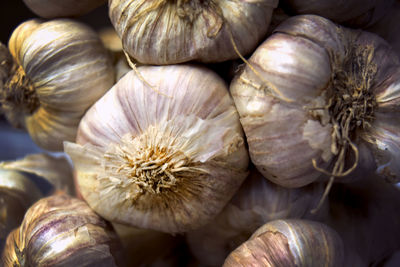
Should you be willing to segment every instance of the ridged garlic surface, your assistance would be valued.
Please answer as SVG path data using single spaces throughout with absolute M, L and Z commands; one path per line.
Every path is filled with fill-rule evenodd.
M 132 57 L 142 63 L 149 64 L 171 64 L 185 62 L 193 60 L 204 62 L 220 62 L 239 57 L 233 46 L 233 42 L 237 45 L 238 51 L 243 54 L 250 53 L 265 36 L 270 22 L 273 10 L 278 4 L 277 0 L 220 1 L 212 0 L 205 1 L 197 0 L 180 0 L 176 1 L 154 0 L 109 0 L 109 13 L 111 21 L 118 34 L 122 40 L 124 48 Z
M 107 222 L 94 213 L 84 201 L 73 198 L 65 194 L 57 194 L 38 201 L 28 210 L 20 227 L 16 229 L 8 236 L 5 249 L 2 254 L 2 262 L 4 267 L 19 266 L 101 266 L 107 267 L 116 266 L 120 259 L 119 253 L 120 245 L 115 233 Z
M 235 78 L 231 85 L 231 92 L 240 116 L 249 146 L 250 157 L 261 173 L 270 180 L 285 187 L 300 187 L 319 179 L 354 176 L 363 177 L 370 171 L 377 171 L 385 179 L 396 182 L 400 177 L 399 165 L 400 147 L 399 101 L 400 97 L 400 69 L 399 60 L 390 47 L 384 40 L 370 33 L 348 29 L 338 26 L 324 18 L 312 15 L 293 17 L 283 22 L 265 42 L 259 46 L 249 60 L 249 64 Z
M 316 183 L 305 187 L 292 189 L 279 186 L 267 180 L 257 170 L 252 170 L 249 176 L 244 182 L 232 199 L 215 219 L 205 226 L 193 231 L 187 233 L 186 237 L 191 251 L 198 261 L 207 266 L 222 266 L 223 262 L 230 252 L 247 240 L 257 228 L 270 221 L 280 219 L 296 218 L 309 219 L 321 219 L 327 217 L 328 205 L 321 209 L 318 214 L 311 214 L 311 210 L 316 207 L 323 191 L 323 185 Z
M 5 240 L 9 232 L 18 227 L 22 220 L 27 209 L 43 195 L 38 188 L 29 178 L 29 176 L 23 173 L 15 171 L 7 170 L 0 168 L 0 243 Z
M 353 27 L 364 28 L 372 25 L 378 21 L 388 13 L 392 6 L 395 0 L 348 0 L 344 1 L 328 0 L 321 0 L 317 1 L 313 0 L 282 0 L 282 2 L 294 15 L 305 14 L 315 14 L 334 21 L 340 23 Z
M 269 222 L 262 226 L 244 243 L 236 249 L 228 256 L 223 265 L 224 267 L 233 266 L 252 266 L 256 267 L 260 266 L 311 267 L 317 267 L 324 266 L 329 267 L 344 266 L 344 250 L 343 243 L 339 235 L 332 229 L 324 224 L 308 220 L 290 219 L 285 220 L 277 220 Z
M 52 0 L 23 0 L 27 7 L 35 13 L 41 17 L 46 18 L 52 18 L 67 17 L 78 16 L 83 15 L 87 13 L 106 2 L 106 0 Z
M 34 19 L 24 22 L 15 29 L 9 41 L 9 49 L 15 61 L 13 73 L 0 94 L 3 112 L 14 126 L 26 128 L 32 138 L 40 147 L 50 150 L 62 150 L 62 142 L 66 140 L 73 141 L 76 135 L 76 131 L 80 120 L 86 110 L 112 86 L 114 81 L 114 72 L 110 55 L 95 32 L 84 24 L 72 20 L 64 19 L 42 21 Z
M 213 72 L 203 67 L 194 65 L 172 65 L 163 67 L 143 66 L 126 74 L 112 89 L 89 109 L 80 123 L 76 144 L 65 141 L 65 150 L 72 159 L 76 170 L 76 180 L 78 189 L 84 198 L 95 211 L 108 220 L 138 227 L 170 232 L 183 232 L 205 224 L 218 214 L 233 195 L 247 175 L 248 156 L 238 115 L 224 81 Z

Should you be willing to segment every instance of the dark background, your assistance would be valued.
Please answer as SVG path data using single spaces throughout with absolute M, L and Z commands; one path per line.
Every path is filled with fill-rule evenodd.
M 21 23 L 29 19 L 34 18 L 38 18 L 38 16 L 33 13 L 27 8 L 22 0 L 0 0 L 0 40 L 3 44 L 7 44 L 9 38 L 13 30 Z M 76 19 L 86 23 L 90 25 L 95 29 L 99 29 L 107 26 L 111 26 L 111 24 L 108 17 L 107 4 L 105 4 L 94 10 L 88 14 L 83 16 Z

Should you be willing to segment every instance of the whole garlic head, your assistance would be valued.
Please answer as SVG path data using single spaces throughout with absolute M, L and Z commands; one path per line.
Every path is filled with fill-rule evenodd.
M 76 171 L 77 187 L 83 197 L 95 211 L 110 221 L 167 232 L 180 232 L 199 227 L 214 218 L 234 194 L 247 174 L 248 156 L 237 112 L 223 80 L 211 71 L 203 67 L 192 65 L 173 65 L 162 67 L 143 66 L 126 74 L 113 88 L 90 108 L 81 121 L 77 137 L 77 144 L 65 142 L 65 151 L 72 158 Z
M 40 147 L 50 150 L 62 150 L 62 141 L 67 140 L 74 141 L 79 122 L 85 111 L 112 86 L 114 79 L 114 72 L 112 64 L 112 59 L 95 32 L 85 25 L 76 21 L 63 19 L 44 22 L 39 20 L 30 20 L 19 25 L 13 33 L 9 41 L 9 49 L 15 61 L 13 74 L 8 80 L 0 95 L 3 112 L 14 126 L 26 128 L 32 138 Z
M 120 245 L 115 233 L 107 222 L 101 218 L 89 208 L 86 203 L 82 201 L 61 193 L 42 199 L 37 202 L 28 210 L 20 227 L 16 229 L 8 236 L 5 248 L 2 255 L 2 263 L 6 266 L 101 266 L 107 267 L 117 266 L 119 258 L 119 251 Z
M 273 9 L 277 7 L 278 0 L 247 0 L 243 1 L 189 0 L 168 1 L 162 0 L 109 0 L 109 13 L 111 21 L 118 34 L 122 40 L 124 48 L 132 57 L 142 63 L 149 64 L 172 64 L 195 60 L 203 62 L 220 62 L 239 57 L 233 46 L 234 41 L 242 54 L 250 53 L 265 35 L 270 22 Z
M 289 219 L 287 220 L 277 220 L 269 222 L 262 226 L 244 243 L 236 249 L 228 256 L 223 265 L 224 267 L 233 266 L 252 266 L 256 267 L 261 266 L 316 267 L 324 266 L 329 267 L 344 266 L 344 250 L 343 243 L 339 235 L 332 229 L 324 224 L 307 220 Z
M 52 0 L 22 0 L 26 5 L 30 9 L 36 14 L 44 18 L 51 18 L 66 17 L 77 16 L 82 15 L 101 5 L 105 3 L 106 0 Z
M 360 177 L 365 176 L 368 171 L 376 169 L 384 178 L 395 181 L 400 178 L 398 162 L 400 151 L 399 97 L 400 93 L 399 60 L 387 43 L 377 36 L 369 33 L 347 29 L 336 25 L 328 20 L 314 15 L 305 15 L 290 18 L 281 24 L 275 31 L 255 52 L 249 60 L 249 64 L 234 80 L 231 85 L 231 92 L 238 110 L 247 138 L 251 159 L 261 173 L 275 183 L 288 187 L 300 187 L 319 179 L 347 176 L 351 176 L 353 170 L 358 170 Z

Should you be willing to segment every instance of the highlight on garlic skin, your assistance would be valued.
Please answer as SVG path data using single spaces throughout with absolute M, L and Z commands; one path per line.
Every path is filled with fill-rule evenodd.
M 1 244 L 6 238 L 9 232 L 18 227 L 22 220 L 27 209 L 43 195 L 38 188 L 29 178 L 26 174 L 16 171 L 6 170 L 0 167 L 0 248 Z
M 115 233 L 107 222 L 101 218 L 89 208 L 85 202 L 71 197 L 65 194 L 61 193 L 39 200 L 28 210 L 20 227 L 16 229 L 8 236 L 5 248 L 2 255 L 2 262 L 5 267 L 12 266 L 120 266 L 119 252 L 120 245 Z
M 106 0 L 52 0 L 22 0 L 28 8 L 40 17 L 47 18 L 70 17 L 83 15 L 87 13 L 106 2 Z
M 290 219 L 285 220 L 277 220 L 269 222 L 258 229 L 251 237 L 251 238 L 236 249 L 228 256 L 223 265 L 224 267 L 233 266 L 273 266 L 314 267 L 324 266 L 328 267 L 343 266 L 344 252 L 342 240 L 338 234 L 332 229 L 324 224 L 308 220 Z
M 238 115 L 224 81 L 213 72 L 203 67 L 194 65 L 172 65 L 163 67 L 151 66 L 143 66 L 128 73 L 88 110 L 80 123 L 76 143 L 65 142 L 65 151 L 72 159 L 76 172 L 76 184 L 83 197 L 96 212 L 110 221 L 142 228 L 152 229 L 170 233 L 187 231 L 204 225 L 219 213 L 237 190 L 247 174 L 248 156 Z
M 395 0 L 349 0 L 345 1 L 325 0 L 313 1 L 315 0 L 282 0 L 281 3 L 295 15 L 306 14 L 314 14 L 351 27 L 363 28 L 371 26 L 385 16 L 390 10 Z
M 236 76 L 231 85 L 231 92 L 241 118 L 241 122 L 247 138 L 251 160 L 265 177 L 278 184 L 287 187 L 300 187 L 317 180 L 325 180 L 329 177 L 330 185 L 334 178 L 339 181 L 345 176 L 356 178 L 375 171 L 384 179 L 395 183 L 400 177 L 399 162 L 400 157 L 399 128 L 400 73 L 399 60 L 387 43 L 377 36 L 370 33 L 347 29 L 336 25 L 324 18 L 312 15 L 293 17 L 283 22 L 267 40 L 254 52 L 244 70 Z
M 66 19 L 61 19 L 44 22 L 36 19 L 24 22 L 15 29 L 9 41 L 9 49 L 14 59 L 14 65 L 11 75 L 0 93 L 1 109 L 13 126 L 25 128 L 36 144 L 43 148 L 54 151 L 62 150 L 62 141 L 67 140 L 74 141 L 79 122 L 85 111 L 112 86 L 114 79 L 114 72 L 110 55 L 101 42 L 98 36 L 92 29 L 81 23 Z
M 112 23 L 123 43 L 124 49 L 136 60 L 145 64 L 174 64 L 194 60 L 204 62 L 220 62 L 239 57 L 233 46 L 234 42 L 241 54 L 250 53 L 265 36 L 270 22 L 273 10 L 278 4 L 277 0 L 218 1 L 184 0 L 173 1 L 157 0 L 109 0 L 109 15 Z
M 320 209 L 318 214 L 311 214 L 310 212 L 317 204 L 323 191 L 323 185 L 317 183 L 303 187 L 292 189 L 281 187 L 267 180 L 257 170 L 252 170 L 249 176 L 244 182 L 238 191 L 217 217 L 205 226 L 193 231 L 188 232 L 186 236 L 191 252 L 195 256 L 198 261 L 207 266 L 222 266 L 223 262 L 230 252 L 247 240 L 255 230 L 267 222 L 278 219 L 297 218 L 319 220 L 328 217 L 328 202 L 326 202 L 324 207 Z

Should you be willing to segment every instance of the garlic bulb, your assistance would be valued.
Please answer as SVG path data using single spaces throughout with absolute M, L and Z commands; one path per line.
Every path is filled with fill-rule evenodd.
M 76 144 L 65 142 L 65 150 L 75 165 L 77 185 L 83 197 L 95 211 L 108 220 L 142 228 L 147 228 L 167 232 L 183 232 L 205 224 L 218 214 L 236 191 L 247 174 L 248 156 L 238 115 L 224 81 L 211 71 L 201 66 L 189 65 L 173 65 L 162 67 L 143 66 L 126 74 L 109 92 L 92 106 L 82 119 L 79 127 Z
M 278 220 L 270 222 L 262 226 L 253 234 L 251 238 L 231 253 L 225 261 L 223 267 L 234 266 L 275 266 L 318 267 L 323 266 L 330 267 L 343 266 L 344 253 L 342 241 L 337 233 L 329 227 L 321 223 L 305 220 Z
M 312 15 L 291 17 L 281 24 L 275 31 L 254 53 L 241 73 L 237 75 L 231 85 L 231 92 L 240 116 L 249 146 L 250 157 L 259 170 L 265 177 L 278 184 L 287 187 L 300 187 L 320 179 L 330 177 L 327 191 L 335 177 L 351 176 L 362 177 L 375 170 L 384 178 L 393 182 L 400 178 L 400 137 L 399 110 L 400 90 L 400 69 L 399 60 L 384 40 L 370 33 L 347 29 L 336 25 L 324 18 Z
M 95 32 L 81 23 L 65 19 L 44 22 L 37 20 L 30 20 L 18 26 L 13 33 L 9 42 L 9 49 L 15 61 L 13 73 L 0 93 L 0 99 L 3 111 L 9 120 L 14 126 L 26 128 L 34 141 L 43 148 L 50 150 L 62 150 L 62 141 L 67 140 L 74 140 L 79 122 L 85 111 L 112 86 L 114 79 L 114 73 L 111 58 Z
M 282 0 L 282 3 L 295 14 L 313 14 L 321 16 L 339 23 L 342 23 L 354 27 L 367 27 L 375 23 L 384 16 L 390 9 L 395 0 L 349 0 L 345 1 L 325 0 L 321 0 L 317 1 L 313 0 Z
M 224 209 L 212 222 L 201 228 L 187 233 L 187 240 L 192 253 L 196 257 L 198 261 L 208 266 L 221 266 L 230 252 L 248 239 L 255 230 L 267 222 L 278 219 L 296 218 L 321 219 L 327 217 L 327 204 L 325 209 L 321 209 L 318 214 L 313 215 L 309 212 L 316 206 L 323 191 L 323 184 L 314 184 L 304 187 L 296 189 L 288 189 L 274 184 L 263 177 L 255 170 L 254 169 L 230 202 L 226 205 Z
M 8 236 L 5 249 L 3 250 L 2 261 L 4 266 L 107 266 L 117 266 L 119 245 L 118 240 L 114 232 L 107 222 L 102 219 L 89 208 L 85 202 L 71 197 L 65 194 L 57 194 L 38 201 L 28 210 L 20 227 L 15 230 Z
M 105 3 L 106 0 L 52 0 L 23 0 L 23 1 L 29 9 L 39 16 L 44 18 L 48 18 L 67 17 L 83 15 L 89 12 L 95 8 Z
M 203 62 L 220 62 L 239 57 L 233 46 L 234 42 L 241 54 L 246 54 L 251 52 L 266 34 L 273 10 L 278 4 L 277 0 L 216 1 L 186 0 L 170 1 L 158 0 L 109 0 L 109 13 L 111 21 L 118 34 L 122 40 L 124 48 L 132 57 L 142 63 L 149 64 L 171 64 L 195 60 Z
M 7 170 L 0 168 L 0 243 L 5 240 L 9 232 L 18 226 L 21 222 L 26 211 L 29 207 L 32 204 L 41 197 L 41 193 L 37 187 L 29 178 L 26 174 L 20 172 Z

